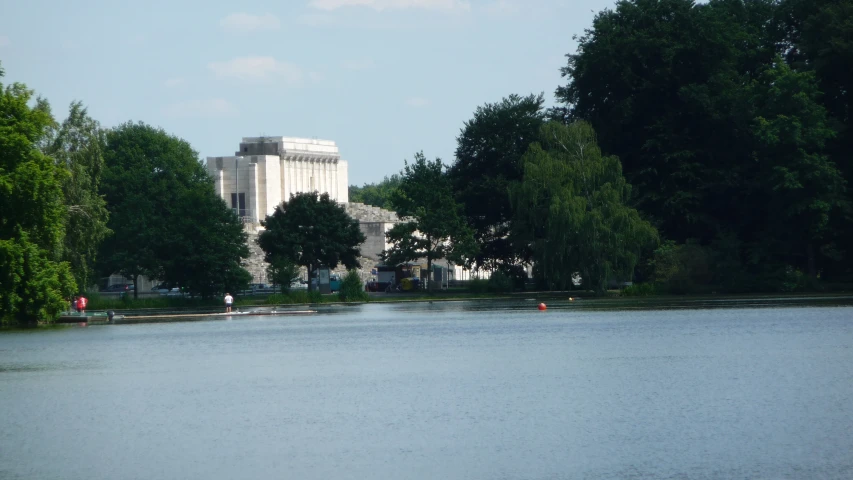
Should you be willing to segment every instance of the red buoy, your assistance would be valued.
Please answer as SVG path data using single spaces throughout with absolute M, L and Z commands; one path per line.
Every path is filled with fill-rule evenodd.
M 542 303 L 541 302 L 538 306 L 538 309 L 541 311 L 543 311 L 547 309 L 547 308 L 546 304 Z

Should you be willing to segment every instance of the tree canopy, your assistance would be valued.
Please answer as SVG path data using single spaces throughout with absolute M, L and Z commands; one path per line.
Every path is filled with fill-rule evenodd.
M 128 122 L 107 133 L 105 152 L 106 168 L 102 188 L 110 213 L 108 226 L 115 233 L 102 244 L 100 263 L 103 273 L 118 272 L 135 281 L 141 274 L 187 288 L 190 292 L 204 296 L 241 287 L 248 283 L 250 276 L 239 264 L 249 255 L 245 234 L 238 219 L 215 193 L 212 180 L 199 161 L 197 154 L 188 143 L 146 124 Z
M 509 190 L 521 179 L 523 171 L 521 158 L 536 139 L 544 119 L 544 98 L 542 94 L 526 96 L 511 95 L 495 103 L 488 103 L 477 108 L 472 119 L 465 122 L 457 139 L 456 159 L 448 173 L 457 201 L 461 205 L 465 221 L 473 230 L 478 249 L 474 264 L 479 267 L 497 268 L 530 260 L 530 251 L 511 244 L 510 235 L 512 228 L 512 211 L 509 199 Z
M 574 122 L 567 126 L 551 121 L 542 127 L 539 142 L 533 144 L 523 158 L 524 178 L 513 190 L 511 196 L 515 213 L 516 234 L 520 241 L 530 244 L 533 252 L 534 273 L 548 288 L 571 289 L 573 275 L 579 272 L 586 288 L 601 291 L 607 288 L 609 281 L 630 279 L 643 248 L 654 245 L 658 239 L 656 230 L 627 204 L 631 189 L 623 177 L 619 160 L 612 156 L 604 156 L 597 145 L 594 132 L 586 122 Z
M 362 203 L 382 208 L 388 210 L 393 210 L 393 206 L 391 202 L 391 197 L 393 193 L 399 186 L 402 180 L 399 175 L 395 174 L 390 176 L 385 176 L 381 182 L 375 183 L 367 183 L 360 187 L 353 185 L 349 186 L 349 202 Z
M 77 289 L 69 263 L 61 260 L 67 214 L 62 188 L 68 173 L 37 147 L 53 123 L 48 104 L 40 98 L 31 106 L 33 92 L 20 82 L 5 86 L 0 82 L 0 323 L 32 324 L 39 320 L 54 320 L 67 305 L 66 301 Z M 0 67 L 0 79 L 4 73 Z
M 392 197 L 393 208 L 403 220 L 388 231 L 385 236 L 392 247 L 383 253 L 383 257 L 389 264 L 398 264 L 403 262 L 425 258 L 431 276 L 434 259 L 446 258 L 458 264 L 470 262 L 476 252 L 476 247 L 471 229 L 466 225 L 462 216 L 460 205 L 454 200 L 452 187 L 441 160 L 437 158 L 433 161 L 427 160 L 423 153 L 418 152 L 412 163 L 405 162 L 401 184 Z
M 45 140 L 44 152 L 54 159 L 58 167 L 67 170 L 68 174 L 64 176 L 63 189 L 67 211 L 66 229 L 62 251 L 62 258 L 68 261 L 77 283 L 82 288 L 91 287 L 96 281 L 96 259 L 99 245 L 111 232 L 106 226 L 108 215 L 105 201 L 100 192 L 100 182 L 104 167 L 103 152 L 104 133 L 98 122 L 89 116 L 85 107 L 79 102 L 73 102 L 70 106 L 68 116 Z
M 334 268 L 343 263 L 347 269 L 359 268 L 360 245 L 366 240 L 358 223 L 347 214 L 344 208 L 335 202 L 326 194 L 319 195 L 315 192 L 292 194 L 289 200 L 277 206 L 273 214 L 266 217 L 261 223 L 266 228 L 258 235 L 258 244 L 265 253 L 265 260 L 272 265 L 278 265 L 287 260 L 307 268 L 310 274 L 322 266 Z M 309 289 L 313 289 L 313 284 L 309 281 Z
M 849 149 L 838 148 L 851 137 L 845 133 L 849 56 L 849 42 L 842 40 L 853 31 L 849 0 L 812 2 L 801 0 L 713 0 L 702 4 L 689 0 L 621 0 L 613 10 L 601 11 L 578 41 L 578 48 L 561 71 L 568 81 L 555 92 L 564 105 L 551 113 L 562 121 L 587 120 L 597 133 L 601 149 L 620 158 L 627 179 L 635 188 L 631 202 L 652 220 L 666 239 L 716 248 L 723 244 L 735 247 L 737 274 L 764 276 L 794 268 L 809 272 L 814 278 L 822 271 L 836 271 L 846 262 L 848 272 L 853 266 L 853 251 L 844 242 L 852 239 L 849 184 Z

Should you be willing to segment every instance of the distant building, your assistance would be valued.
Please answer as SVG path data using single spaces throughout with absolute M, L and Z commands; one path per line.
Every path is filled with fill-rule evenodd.
M 348 203 L 348 164 L 342 158 L 334 141 L 288 137 L 244 137 L 235 156 L 207 157 L 207 170 L 214 180 L 216 193 L 248 224 L 256 224 L 274 211 L 277 206 L 290 198 L 291 194 L 306 192 L 328 193 L 330 198 L 340 203 Z

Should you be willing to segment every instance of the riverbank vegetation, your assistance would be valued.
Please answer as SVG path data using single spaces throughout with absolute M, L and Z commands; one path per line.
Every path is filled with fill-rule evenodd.
M 543 94 L 511 95 L 477 108 L 458 134 L 455 158 L 448 166 L 420 155 L 399 174 L 353 190 L 352 199 L 395 210 L 408 219 L 389 232 L 390 260 L 442 254 L 472 268 L 500 272 L 492 282 L 470 284 L 494 293 L 522 288 L 530 266 L 538 289 L 587 289 L 597 292 L 634 282 L 626 293 L 779 292 L 812 291 L 853 284 L 853 74 L 853 0 L 618 0 L 613 8 L 599 12 L 585 32 L 575 32 L 578 46 L 559 70 L 564 80 L 555 88 L 556 106 L 548 108 Z M 0 322 L 25 325 L 54 319 L 67 307 L 70 296 L 91 287 L 96 278 L 118 272 L 135 280 L 140 274 L 179 286 L 215 304 L 215 294 L 244 288 L 250 276 L 241 265 L 248 254 L 241 222 L 217 195 L 197 153 L 185 141 L 147 124 L 130 122 L 106 130 L 78 102 L 72 103 L 65 120 L 56 120 L 47 101 L 20 83 L 0 87 Z M 277 272 L 286 278 L 289 264 L 354 264 L 358 235 L 349 222 L 349 239 L 337 246 L 333 258 L 308 257 L 279 235 L 265 249 Z M 326 223 L 315 214 L 302 226 L 317 234 Z
M 818 291 L 853 284 L 853 161 L 849 160 L 853 145 L 853 43 L 853 0 L 715 0 L 699 3 L 689 0 L 624 0 L 597 14 L 590 28 L 576 36 L 578 47 L 561 70 L 565 83 L 556 88 L 557 107 L 547 109 L 542 95 L 513 95 L 478 108 L 457 137 L 456 159 L 447 172 L 467 222 L 473 229 L 478 251 L 467 259 L 467 266 L 517 275 L 521 267 L 532 265 L 538 288 L 572 288 L 575 277 L 595 291 L 631 282 L 646 284 L 631 291 L 666 293 Z M 577 145 L 560 141 L 560 128 L 587 131 L 584 154 L 564 155 Z M 610 177 L 589 174 L 588 151 L 608 160 Z M 388 192 L 374 204 L 386 206 L 398 184 L 389 181 L 371 186 L 371 193 Z M 605 198 L 618 201 L 619 209 L 602 207 Z M 556 182 L 581 194 L 560 194 Z

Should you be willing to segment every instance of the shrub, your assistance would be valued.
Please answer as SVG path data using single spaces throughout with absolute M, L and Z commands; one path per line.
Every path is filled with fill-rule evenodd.
M 323 298 L 319 291 L 310 292 L 303 290 L 291 291 L 285 294 L 276 294 L 272 295 L 267 298 L 267 304 L 302 304 L 323 303 Z
M 341 301 L 348 302 L 367 301 L 369 297 L 367 293 L 364 289 L 364 286 L 357 271 L 350 269 L 341 282 L 340 290 L 338 294 Z
M 495 271 L 490 277 L 487 283 L 487 290 L 494 293 L 507 293 L 512 291 L 513 287 L 513 279 L 507 274 L 501 271 Z
M 648 283 L 639 283 L 628 286 L 620 292 L 624 296 L 648 296 L 656 294 L 656 289 L 654 284 Z
M 695 293 L 710 284 L 713 277 L 713 273 L 710 265 L 711 261 L 708 249 L 691 242 L 679 245 L 669 241 L 661 245 L 654 253 L 653 265 L 654 271 L 653 277 L 656 283 L 667 292 L 677 294 Z
M 488 281 L 481 279 L 473 279 L 468 282 L 468 288 L 471 293 L 477 294 L 486 293 L 488 290 Z

